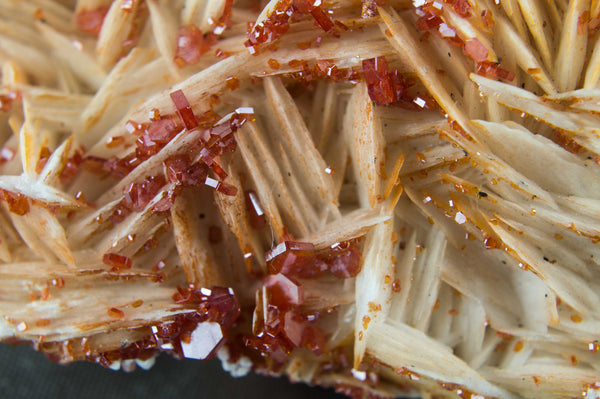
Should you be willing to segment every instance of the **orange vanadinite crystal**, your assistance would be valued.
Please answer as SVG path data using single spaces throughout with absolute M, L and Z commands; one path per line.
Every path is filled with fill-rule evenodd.
M 476 72 L 480 75 L 490 78 L 495 79 L 501 79 L 511 81 L 515 79 L 515 73 L 502 68 L 499 64 L 493 62 L 487 61 L 482 61 L 477 64 Z
M 271 69 L 275 70 L 279 70 L 281 66 L 281 64 L 275 59 L 272 58 L 268 60 L 268 64 Z
M 118 271 L 124 269 L 130 269 L 132 265 L 132 260 L 125 256 L 114 253 L 107 253 L 103 255 L 102 262 L 112 267 L 110 271 Z
M 251 226 L 255 229 L 260 230 L 265 226 L 266 220 L 265 214 L 257 194 L 251 190 L 247 190 L 245 194 L 246 209 L 248 213 L 248 218 Z
M 236 76 L 231 76 L 226 79 L 225 83 L 228 90 L 233 91 L 239 89 L 240 83 L 239 78 L 235 77 Z
M 0 194 L 3 200 L 7 202 L 10 212 L 21 216 L 26 214 L 30 211 L 30 206 L 28 198 L 24 195 L 20 193 L 15 193 L 10 191 L 4 190 L 0 190 Z
M 121 310 L 113 307 L 109 309 L 108 308 L 107 314 L 108 312 L 109 317 L 117 319 L 121 319 L 125 317 L 125 313 Z

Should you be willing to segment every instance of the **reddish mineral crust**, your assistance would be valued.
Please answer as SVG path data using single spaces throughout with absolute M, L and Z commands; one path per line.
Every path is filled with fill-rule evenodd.
M 411 38 L 400 38 L 402 24 L 409 24 L 411 32 L 426 49 L 429 40 L 443 38 L 462 59 L 464 67 L 501 85 L 498 81 L 512 82 L 518 75 L 494 60 L 502 58 L 490 38 L 496 23 L 494 17 L 502 8 L 482 9 L 482 3 L 466 0 L 429 1 L 415 8 L 416 16 L 406 17 L 407 9 L 395 10 L 380 0 L 363 0 L 358 15 L 342 22 L 334 17 L 349 12 L 350 5 L 307 0 L 282 0 L 269 3 L 270 10 L 248 25 L 247 36 L 235 43 L 233 38 L 244 30 L 245 24 L 240 24 L 240 19 L 257 10 L 233 10 L 234 1 L 224 0 L 220 14 L 206 7 L 207 19 L 197 26 L 191 18 L 179 27 L 170 27 L 176 39 L 168 59 L 169 66 L 175 63 L 179 70 L 165 72 L 164 80 L 178 89 L 168 89 L 172 108 L 145 102 L 142 111 L 128 113 L 119 131 L 103 137 L 100 144 L 86 148 L 79 145 L 66 151 L 55 175 L 57 190 L 71 193 L 71 185 L 77 185 L 81 176 L 90 173 L 101 182 L 108 180 L 118 188 L 109 193 L 111 205 L 94 216 L 98 235 L 110 230 L 115 237 L 133 224 L 138 223 L 143 226 L 140 230 L 125 234 L 107 246 L 106 239 L 98 244 L 104 251 L 95 262 L 103 264 L 102 268 L 89 272 L 99 274 L 107 281 L 132 283 L 143 280 L 156 287 L 157 292 L 168 283 L 172 283 L 166 297 L 168 304 L 164 315 L 150 321 L 123 329 L 137 337 L 127 345 L 107 350 L 89 350 L 88 338 L 65 340 L 59 350 L 44 342 L 45 338 L 41 334 L 37 344 L 52 360 L 63 361 L 84 358 L 108 367 L 121 360 L 146 360 L 163 351 L 175 356 L 197 359 L 211 359 L 222 348 L 226 348 L 232 363 L 244 357 L 252 359 L 255 369 L 276 373 L 285 371 L 291 375 L 302 374 L 292 368 L 313 362 L 314 369 L 310 382 L 320 382 L 321 373 L 331 378 L 338 391 L 357 398 L 376 395 L 381 387 L 379 370 L 388 368 L 393 371 L 376 353 L 378 346 L 369 335 L 375 330 L 381 340 L 395 338 L 381 331 L 396 331 L 396 322 L 421 341 L 433 340 L 442 341 L 417 320 L 417 314 L 387 323 L 378 318 L 378 314 L 392 314 L 385 308 L 396 299 L 406 294 L 406 308 L 421 304 L 412 302 L 423 281 L 431 288 L 433 282 L 424 281 L 434 275 L 431 271 L 412 270 L 409 279 L 396 278 L 400 251 L 410 252 L 413 261 L 430 255 L 432 247 L 420 240 L 427 235 L 421 225 L 408 226 L 417 241 L 416 247 L 407 248 L 406 226 L 392 228 L 386 234 L 394 244 L 389 256 L 391 266 L 380 282 L 375 275 L 360 279 L 362 269 L 379 272 L 383 261 L 366 251 L 368 262 L 363 263 L 364 234 L 372 225 L 357 234 L 345 236 L 356 238 L 331 244 L 332 240 L 299 241 L 294 238 L 296 225 L 288 222 L 299 216 L 288 209 L 278 215 L 280 205 L 266 194 L 290 195 L 279 187 L 271 193 L 265 193 L 266 182 L 274 171 L 246 170 L 239 165 L 249 165 L 255 162 L 268 164 L 267 159 L 252 160 L 253 150 L 277 152 L 277 147 L 270 148 L 271 142 L 283 150 L 286 145 L 302 147 L 300 156 L 309 161 L 301 167 L 308 168 L 332 155 L 321 149 L 324 144 L 315 142 L 316 157 L 311 158 L 313 149 L 293 142 L 286 134 L 296 138 L 297 131 L 311 130 L 303 126 L 308 108 L 301 104 L 308 98 L 321 101 L 322 89 L 330 90 L 332 81 L 340 84 L 335 93 L 344 96 L 352 90 L 351 111 L 368 109 L 367 115 L 347 115 L 342 127 L 331 121 L 329 125 L 352 130 L 358 126 L 373 135 L 368 143 L 355 141 L 348 145 L 349 153 L 344 152 L 342 158 L 317 169 L 337 179 L 339 167 L 344 178 L 340 183 L 347 197 L 350 185 L 363 184 L 360 168 L 375 162 L 376 177 L 384 188 L 368 188 L 377 200 L 375 206 L 382 215 L 383 204 L 393 203 L 391 220 L 379 222 L 377 229 L 390 222 L 411 225 L 393 212 L 401 194 L 393 190 L 404 183 L 410 190 L 406 202 L 412 204 L 421 193 L 411 185 L 439 173 L 449 173 L 435 184 L 453 184 L 459 195 L 475 194 L 483 206 L 477 209 L 482 215 L 467 212 L 463 196 L 455 201 L 452 191 L 449 202 L 438 199 L 447 193 L 426 194 L 423 204 L 416 200 L 417 207 L 434 203 L 452 224 L 452 228 L 469 226 L 466 243 L 476 241 L 475 233 L 480 234 L 480 250 L 490 252 L 497 249 L 508 257 L 518 258 L 518 268 L 525 272 L 535 270 L 535 278 L 542 274 L 520 259 L 522 248 L 511 248 L 502 235 L 506 226 L 511 234 L 527 235 L 500 218 L 488 222 L 486 213 L 487 200 L 498 202 L 499 194 L 485 188 L 489 195 L 477 186 L 453 182 L 450 178 L 461 179 L 461 175 L 452 175 L 458 166 L 477 170 L 479 162 L 493 160 L 488 154 L 482 155 L 482 160 L 474 160 L 466 149 L 476 145 L 466 127 L 457 115 L 432 115 L 438 111 L 449 112 L 443 98 L 447 93 L 454 102 L 454 92 L 445 93 L 442 84 L 417 68 L 395 51 L 400 39 L 411 43 Z M 393 172 L 387 163 L 390 154 L 383 138 L 376 139 L 380 121 L 384 125 L 394 119 L 394 110 L 398 107 L 413 111 L 433 111 L 424 117 L 434 121 L 435 128 L 427 127 L 421 139 L 429 140 L 427 148 L 403 148 L 411 157 L 404 166 L 404 151 Z M 18 188 L 0 189 L 0 197 L 13 217 L 21 217 L 42 207 L 60 223 L 64 218 L 78 222 L 77 207 L 88 207 L 94 212 L 98 204 L 86 201 L 87 193 L 79 190 L 73 196 L 75 203 L 64 207 L 37 199 L 28 191 Z M 433 319 L 442 315 L 445 325 L 453 323 L 453 329 L 459 328 L 448 317 L 461 320 L 463 324 L 485 310 L 485 298 L 468 297 L 478 299 L 476 312 L 453 284 L 460 286 L 451 273 L 436 282 L 446 297 L 446 303 L 432 297 L 425 310 L 416 308 L 410 311 L 426 312 L 431 309 Z M 500 331 L 494 315 L 484 314 L 478 322 L 485 327 L 479 339 L 491 342 L 488 352 L 510 351 L 521 354 L 532 350 L 527 339 L 519 336 L 522 325 L 514 326 L 510 333 Z M 111 13 L 105 23 L 108 6 L 90 10 L 83 9 L 73 15 L 76 28 L 88 35 L 104 37 L 118 36 L 120 20 Z M 369 43 L 376 51 L 371 55 L 362 51 L 360 56 L 348 55 L 348 43 L 342 43 L 341 50 L 332 50 L 331 58 L 325 58 L 321 52 L 322 46 L 330 46 L 344 34 L 374 33 L 374 18 L 381 27 L 380 42 Z M 441 379 L 420 375 L 403 366 L 396 370 L 397 375 L 412 383 L 424 378 L 427 388 L 463 397 L 476 395 L 460 384 L 471 384 L 470 377 L 459 384 Z M 3 80 L 25 87 L 22 93 L 12 89 L 6 94 L 0 94 L 0 111 L 4 113 L 16 112 L 21 101 L 31 101 L 28 84 L 21 84 L 18 68 L 7 64 Z M 136 309 L 142 309 L 151 302 L 138 296 L 123 303 L 109 305 L 102 309 L 102 317 L 108 317 L 110 326 L 130 322 Z M 66 291 L 72 287 L 73 281 L 53 276 L 43 283 L 38 293 L 28 285 L 30 301 L 53 301 L 56 289 Z M 568 130 L 553 125 L 554 133 L 553 141 L 572 154 L 582 155 L 592 151 Z M 40 139 L 34 148 L 38 158 L 33 159 L 33 168 L 38 175 L 48 165 L 53 165 L 54 144 Z M 231 112 L 232 104 L 254 104 L 254 100 L 268 109 L 258 113 L 262 119 L 245 132 L 242 154 L 235 153 L 238 145 L 236 138 L 241 127 L 254 119 L 254 108 L 244 107 Z M 54 319 L 39 318 L 32 321 L 15 320 L 5 316 L 6 323 L 14 328 L 13 333 L 27 333 L 33 329 L 58 325 Z M 23 129 L 24 148 L 12 149 L 10 141 L 0 149 L 0 167 L 11 164 L 17 155 L 25 157 L 30 149 L 27 129 Z M 136 33 L 146 17 L 145 7 L 131 22 L 129 35 L 119 44 L 126 50 L 138 44 Z M 594 37 L 597 21 L 586 10 L 577 20 L 577 34 Z M 591 238 L 594 243 L 600 241 L 598 236 L 576 227 L 574 221 L 563 234 L 554 233 L 554 239 L 574 241 L 574 236 Z M 561 311 L 567 311 L 568 328 L 575 329 L 589 321 L 588 316 L 577 314 L 579 308 L 562 305 Z M 232 273 L 223 280 L 238 285 L 236 289 L 218 286 L 203 289 L 195 282 L 219 281 L 224 277 L 216 275 L 231 268 Z M 387 301 L 358 301 L 364 296 L 377 297 L 380 292 L 360 292 L 367 285 L 388 294 Z M 340 165 L 361 162 L 362 150 L 369 161 L 359 164 L 353 181 Z M 584 356 L 560 352 L 573 368 L 590 361 Z M 428 216 L 423 225 L 435 232 L 448 221 Z M 136 12 L 133 1 L 123 1 L 119 11 L 124 16 Z M 85 81 L 81 86 L 87 90 L 97 88 L 93 77 L 81 78 L 80 71 L 72 74 Z M 449 348 L 459 357 L 470 351 L 470 343 L 464 342 L 455 348 Z M 437 267 L 444 273 L 457 265 L 443 265 L 445 257 L 434 254 Z M 313 181 L 296 183 L 289 172 L 290 186 L 299 185 L 301 190 L 311 191 Z M 79 259 L 80 252 L 54 253 L 60 260 Z M 216 60 L 223 60 L 223 70 L 216 71 L 215 64 L 208 68 L 213 75 L 200 68 Z M 319 185 L 310 199 L 317 203 L 327 195 Z M 211 91 L 203 89 L 204 72 L 209 76 L 219 75 L 219 82 L 206 82 Z M 153 218 L 163 223 L 151 232 L 145 231 L 148 220 Z M 319 227 L 309 226 L 297 237 L 311 237 Z M 557 295 L 555 308 L 544 305 L 546 313 L 557 312 L 562 302 Z M 545 74 L 541 67 L 526 69 L 531 77 Z M 123 61 L 113 60 L 120 67 L 136 54 L 123 52 Z M 502 183 L 516 190 L 527 191 L 505 177 Z M 545 215 L 538 207 L 524 212 L 525 216 Z M 336 206 L 338 193 L 319 205 Z M 465 84 L 479 84 L 475 74 L 465 77 Z M 479 383 L 486 389 L 498 389 L 483 377 Z M 532 381 L 536 388 L 548 383 L 534 375 Z M 599 352 L 596 341 L 588 344 L 589 353 Z M 281 131 L 269 132 L 268 141 L 261 135 L 275 125 Z M 354 303 L 348 299 L 348 287 L 356 290 Z M 438 76 L 450 75 L 450 71 L 433 68 Z M 380 242 L 369 242 L 371 249 L 386 247 Z M 466 251 L 466 244 L 454 255 L 458 260 Z M 321 108 L 337 111 L 326 99 Z M 180 256 L 176 261 L 164 248 L 172 244 L 171 253 Z M 99 41 L 96 51 L 100 60 L 104 49 Z M 453 149 L 440 150 L 447 141 L 451 140 Z M 38 9 L 34 17 L 41 21 L 45 13 Z M 240 58 L 244 60 L 243 67 L 231 68 Z M 516 314 L 500 319 L 509 325 Z M 451 240 L 437 239 L 443 249 Z M 234 269 L 235 263 L 244 263 L 247 269 Z M 210 199 L 200 205 L 192 202 L 205 197 Z M 364 87 L 368 96 L 361 97 L 357 90 Z M 175 239 L 165 240 L 164 231 L 174 235 Z M 388 116 L 378 121 L 374 113 L 382 113 Z M 332 128 L 324 122 L 317 129 L 326 130 Z M 157 36 L 164 27 L 152 26 Z M 546 213 L 545 223 L 552 224 L 552 217 Z M 479 175 L 490 175 L 490 170 L 483 168 Z M 556 261 L 543 256 L 545 261 L 555 266 Z M 265 75 L 265 83 L 262 91 L 258 84 Z M 353 131 L 347 134 L 351 142 L 357 133 Z M 556 91 L 551 81 L 548 96 Z M 560 106 L 571 107 L 570 101 L 560 102 Z M 295 206 L 306 206 L 301 202 L 292 198 Z M 287 190 L 285 172 L 281 186 Z M 144 119 L 145 114 L 148 120 L 140 122 L 126 118 Z M 123 242 L 132 245 L 122 250 L 120 246 Z M 540 190 L 547 195 L 546 201 L 555 194 Z M 538 200 L 537 195 L 528 196 L 531 202 Z M 558 72 L 550 75 L 557 80 L 561 77 Z M 282 143 L 277 141 L 279 135 L 286 136 Z M 104 54 L 102 65 L 110 63 Z M 175 286 L 185 279 L 187 286 Z M 552 291 L 546 285 L 546 299 Z M 110 65 L 103 71 L 99 70 L 98 75 L 109 71 Z M 354 354 L 350 341 L 354 334 Z M 461 330 L 457 337 L 471 332 Z M 77 41 L 76 47 L 83 50 L 83 45 Z M 344 299 L 336 302 L 332 298 L 339 296 Z M 566 319 L 561 315 L 551 314 L 555 318 Z M 231 113 L 221 118 L 222 111 Z M 154 13 L 151 19 L 161 20 Z M 56 234 L 57 240 L 63 239 L 61 234 Z M 407 257 L 400 262 L 411 263 Z M 129 362 L 122 368 L 130 370 Z M 436 291 L 428 294 L 443 296 Z M 500 178 L 490 183 L 496 186 Z M 19 118 L 10 121 L 14 126 Z M 87 35 L 86 40 L 97 40 Z M 454 154 L 454 149 L 459 149 L 459 155 Z M 151 3 L 160 10 L 160 4 Z M 515 361 L 511 356 L 505 362 Z M 440 235 L 447 234 L 443 227 Z M 405 168 L 417 170 L 409 173 Z M 322 215 L 315 211 L 316 219 Z M 281 162 L 298 162 L 294 159 Z M 377 237 L 384 242 L 383 234 Z M 338 214 L 332 218 L 346 217 Z M 465 363 L 464 369 L 472 371 Z M 396 381 L 391 376 L 387 382 Z M 150 7 L 150 14 L 157 12 Z M 286 225 L 279 218 L 288 220 Z M 443 330 L 438 324 L 434 329 Z M 359 153 L 352 152 L 358 146 Z M 468 141 L 463 147 L 462 139 Z M 343 336 L 335 337 L 340 331 Z M 161 102 L 154 97 L 152 101 Z

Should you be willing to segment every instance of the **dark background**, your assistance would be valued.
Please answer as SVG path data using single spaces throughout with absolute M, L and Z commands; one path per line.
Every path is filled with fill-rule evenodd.
M 91 363 L 78 362 L 65 366 L 50 363 L 42 354 L 34 352 L 30 347 L 0 344 L 0 398 L 18 399 L 49 398 L 59 398 L 63 399 L 83 397 L 87 399 L 154 398 L 196 398 L 227 399 L 246 398 L 250 399 L 283 398 L 345 399 L 331 390 L 312 388 L 302 384 L 291 384 L 286 378 L 272 378 L 251 374 L 242 378 L 233 378 L 221 368 L 220 361 L 216 360 L 206 362 L 191 360 L 177 360 L 165 355 L 160 355 L 152 369 L 148 371 L 138 369 L 132 373 L 116 372 Z

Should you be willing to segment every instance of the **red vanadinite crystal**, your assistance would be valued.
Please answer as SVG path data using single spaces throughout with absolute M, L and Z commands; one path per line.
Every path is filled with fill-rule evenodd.
M 105 16 L 108 11 L 108 7 L 101 7 L 94 10 L 83 10 L 79 11 L 76 15 L 76 23 L 78 28 L 82 31 L 89 34 L 94 35 L 98 35 L 102 26 Z
M 464 47 L 464 52 L 468 57 L 477 62 L 481 62 L 486 61 L 489 53 L 488 49 L 476 38 L 466 39 Z
M 266 219 L 265 214 L 257 194 L 253 190 L 248 190 L 245 194 L 246 207 L 250 224 L 254 229 L 260 230 L 265 227 Z
M 60 179 L 61 183 L 66 185 L 70 183 L 79 170 L 80 166 L 83 162 L 83 158 L 81 152 L 76 152 L 71 158 L 67 159 L 63 168 L 60 174 Z
M 271 58 L 272 59 L 269 59 L 267 63 L 268 63 L 269 67 L 274 70 L 279 70 L 281 66 L 279 62 L 275 59 Z
M 307 243 L 291 241 L 284 241 L 266 253 L 265 257 L 270 274 L 281 273 L 287 276 L 294 276 L 304 278 L 315 278 L 328 271 L 339 278 L 348 278 L 355 277 L 360 272 L 361 262 L 361 255 L 358 241 L 355 240 L 336 244 L 330 248 L 316 252 L 314 247 L 311 243 Z
M 144 134 L 147 135 L 150 140 L 156 143 L 162 144 L 166 144 L 173 139 L 178 132 L 177 125 L 172 119 L 166 118 L 164 119 L 152 120 L 146 129 Z M 186 122 L 182 120 L 182 122 Z
M 450 0 L 447 2 L 451 3 L 454 10 L 457 14 L 464 18 L 468 18 L 471 14 L 470 12 L 471 6 L 468 0 Z
M 119 146 L 125 143 L 125 137 L 120 135 L 116 136 L 113 136 L 107 139 L 106 142 L 106 146 L 109 148 L 114 148 Z
M 185 186 L 195 187 L 199 187 L 203 185 L 205 181 L 208 174 L 208 167 L 204 164 L 200 163 L 196 163 L 189 166 L 184 175 L 182 183 Z
M 158 194 L 160 190 L 166 183 L 165 178 L 161 175 L 157 176 L 150 176 L 140 183 L 132 183 L 124 188 L 123 193 L 123 200 L 126 206 L 134 211 L 139 212 L 143 211 L 147 204 Z
M 107 311 L 108 315 L 112 318 L 119 319 L 121 319 L 125 317 L 125 315 L 123 311 L 113 307 Z
M 165 176 L 169 182 L 174 183 L 184 184 L 187 176 L 187 172 L 191 165 L 192 161 L 190 157 L 186 154 L 176 154 L 166 159 L 163 163 Z
M 323 331 L 317 326 L 305 326 L 302 336 L 302 342 L 301 346 L 306 348 L 310 350 L 318 356 L 324 353 L 326 350 L 327 339 Z
M 411 80 L 406 78 L 395 69 L 393 72 L 389 74 L 394 92 L 395 98 L 395 103 L 409 105 L 408 108 L 414 108 L 413 104 L 414 99 L 408 94 L 408 89 L 415 83 Z
M 130 269 L 132 265 L 132 260 L 125 256 L 114 253 L 105 253 L 102 259 L 103 263 L 112 267 L 111 271 L 115 272 L 124 269 Z
M 233 325 L 240 313 L 239 305 L 232 289 L 216 287 L 211 290 L 200 289 L 190 286 L 186 288 L 177 287 L 178 292 L 174 297 L 177 303 L 197 306 L 197 310 L 177 315 L 174 320 L 168 321 L 151 327 L 151 335 L 116 350 L 100 353 L 94 353 L 85 349 L 87 344 L 82 342 L 87 359 L 108 367 L 115 361 L 130 359 L 148 359 L 162 351 L 169 352 L 178 357 L 186 357 L 198 359 L 210 359 L 226 340 L 226 330 Z M 125 318 L 125 312 L 117 308 L 110 308 L 106 311 L 110 317 L 116 319 L 121 319 Z M 141 306 L 143 301 L 139 300 L 130 305 L 134 307 Z
M 106 160 L 103 165 L 103 171 L 110 173 L 113 176 L 120 179 L 124 177 L 132 171 L 140 162 L 139 158 L 134 155 L 130 155 L 122 159 L 116 157 L 112 157 Z
M 267 277 L 264 281 L 263 284 L 266 289 L 269 303 L 282 310 L 289 309 L 293 307 L 301 305 L 304 301 L 303 288 L 296 280 L 281 273 L 278 273 Z
M 241 313 L 240 306 L 236 296 L 231 288 L 217 287 L 213 287 L 210 294 L 204 303 L 200 305 L 200 309 L 206 313 L 209 319 L 220 324 L 224 329 L 228 329 L 235 321 Z
M 317 356 L 325 352 L 326 337 L 323 332 L 315 323 L 318 318 L 319 314 L 305 314 L 298 310 L 303 301 L 302 288 L 295 280 L 281 274 L 269 276 L 263 283 L 266 291 L 266 307 L 262 307 L 265 313 L 255 331 L 256 336 L 246 337 L 245 342 L 246 346 L 259 350 L 272 362 L 271 367 L 278 368 L 284 364 L 288 356 L 294 348 L 303 347 L 312 350 Z M 261 302 L 258 306 L 264 306 Z
M 191 24 L 179 28 L 177 32 L 177 45 L 174 60 L 179 67 L 183 67 L 197 63 L 203 55 L 209 51 L 215 40 L 211 37 L 205 37 L 198 27 Z
M 203 185 L 206 179 L 208 171 L 208 167 L 204 164 L 200 163 L 196 163 L 192 164 L 190 157 L 186 154 L 176 154 L 166 159 L 164 163 L 165 174 L 169 182 L 177 183 L 186 186 L 199 187 Z
M 495 26 L 495 23 L 492 12 L 489 10 L 484 10 L 481 12 L 481 16 L 484 23 L 484 27 L 491 28 Z
M 328 32 L 334 27 L 334 23 L 329 17 L 323 10 L 320 6 L 314 6 L 309 12 L 318 24 L 324 31 Z
M 419 18 L 416 22 L 416 26 L 418 30 L 423 31 L 427 31 L 437 27 L 444 22 L 443 21 L 440 16 L 429 12 Z
M 287 32 L 289 28 L 289 20 L 293 12 L 290 0 L 283 0 L 278 3 L 273 11 L 265 21 L 255 26 L 249 26 L 248 39 L 244 44 L 252 54 L 258 54 L 258 45 L 265 43 L 271 43 Z
M 138 123 L 134 121 L 130 120 L 126 122 L 125 127 L 129 134 L 136 135 L 140 135 L 144 133 L 145 129 L 145 124 Z M 152 117 L 151 120 L 155 120 Z
M 222 328 L 218 323 L 212 322 L 200 322 L 190 334 L 188 342 L 181 340 L 181 349 L 184 357 L 193 359 L 204 360 L 209 360 L 214 356 L 224 341 L 224 336 Z
M 329 271 L 338 278 L 348 278 L 357 276 L 360 271 L 361 265 L 361 254 L 357 245 L 348 242 L 335 244 L 329 251 L 319 253 L 318 257 L 322 259 L 329 267 Z
M 217 191 L 225 195 L 230 196 L 235 196 L 237 193 L 237 188 L 234 186 L 220 181 L 216 188 Z
M 505 80 L 510 81 L 514 80 L 515 76 L 514 72 L 501 68 L 499 64 L 488 61 L 478 62 L 477 66 L 476 73 L 483 76 L 494 79 L 501 79 Z
M 171 93 L 170 96 L 175 106 L 178 115 L 184 125 L 188 130 L 192 130 L 198 127 L 198 122 L 187 99 L 184 94 L 180 89 L 176 91 Z
M 463 42 L 457 34 L 454 28 L 450 27 L 445 23 L 441 23 L 438 28 L 438 32 L 440 36 L 448 41 L 452 44 L 457 47 L 463 47 Z
M 325 271 L 321 268 L 315 268 L 316 258 L 315 249 L 313 243 L 308 243 L 292 241 L 286 241 L 281 243 L 266 253 L 265 257 L 270 273 L 281 273 L 289 276 L 310 277 L 317 275 Z
M 384 56 L 375 58 L 363 60 L 362 65 L 364 78 L 367 85 L 369 96 L 374 103 L 378 105 L 387 105 L 393 103 L 396 99 L 391 79 L 389 75 L 389 66 Z

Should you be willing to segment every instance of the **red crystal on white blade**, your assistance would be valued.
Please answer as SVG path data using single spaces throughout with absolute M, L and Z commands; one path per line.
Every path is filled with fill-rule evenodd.
M 191 130 L 198 127 L 198 123 L 190 105 L 182 90 L 178 90 L 169 94 L 175 106 L 177 114 L 187 129 Z
M 287 309 L 292 307 L 301 305 L 304 300 L 304 295 L 303 288 L 297 281 L 292 278 L 280 273 L 268 276 L 265 280 L 264 283 L 268 296 L 268 302 L 274 305 L 280 309 Z
M 465 40 L 465 46 L 464 51 L 467 56 L 477 62 L 481 62 L 487 60 L 489 51 L 477 38 L 473 38 Z
M 212 322 L 204 322 L 198 324 L 194 331 L 191 334 L 189 342 L 181 341 L 181 346 L 184 357 L 193 359 L 204 360 L 212 358 L 216 353 L 224 339 L 223 331 L 218 323 Z

